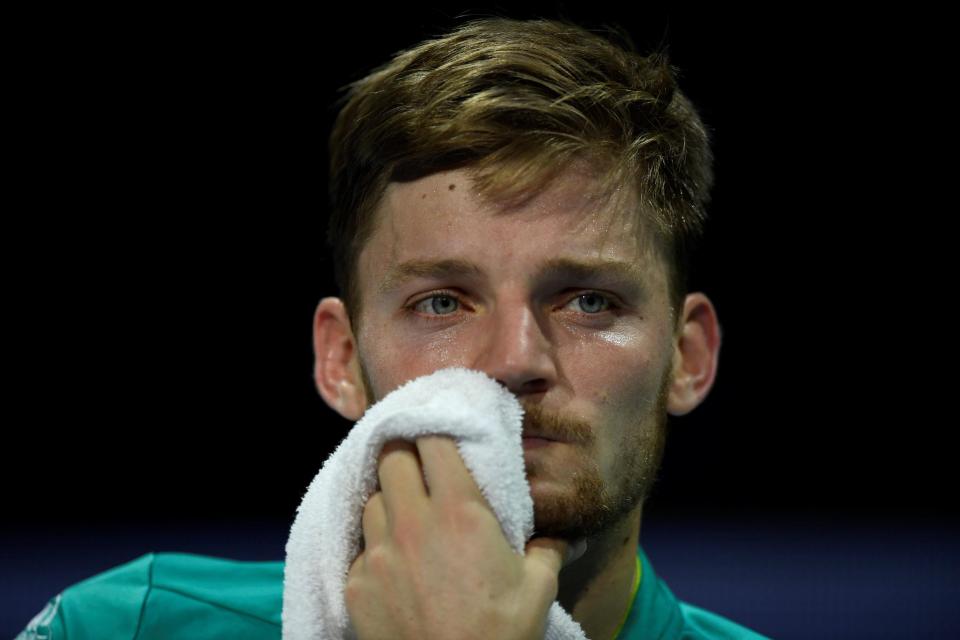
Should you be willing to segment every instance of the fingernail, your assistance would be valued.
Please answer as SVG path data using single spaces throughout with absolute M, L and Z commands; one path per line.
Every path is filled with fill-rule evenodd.
M 587 544 L 586 539 L 581 539 L 568 546 L 567 555 L 564 565 L 565 566 L 577 560 L 583 556 L 587 548 Z

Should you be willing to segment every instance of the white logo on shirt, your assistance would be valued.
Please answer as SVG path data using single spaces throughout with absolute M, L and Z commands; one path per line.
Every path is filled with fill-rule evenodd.
M 49 626 L 55 617 L 59 609 L 61 601 L 61 595 L 57 595 L 54 599 L 49 602 L 40 613 L 39 613 L 28 623 L 26 627 L 14 640 L 50 640 L 52 636 Z

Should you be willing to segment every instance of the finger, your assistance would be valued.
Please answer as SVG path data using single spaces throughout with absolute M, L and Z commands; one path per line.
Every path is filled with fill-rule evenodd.
M 557 576 L 562 568 L 567 557 L 570 546 L 568 541 L 559 538 L 537 537 L 530 540 L 526 545 L 524 562 L 527 567 L 533 570 Z
M 388 518 L 414 507 L 417 500 L 426 500 L 427 492 L 424 482 L 418 453 L 415 445 L 407 441 L 393 440 L 383 446 L 378 459 L 378 476 Z
M 371 495 L 364 507 L 362 518 L 363 544 L 364 551 L 381 543 L 387 536 L 387 516 L 383 493 L 378 491 Z
M 466 499 L 473 499 L 489 505 L 459 453 L 455 440 L 445 436 L 426 436 L 418 438 L 416 442 L 431 498 L 441 502 L 447 501 L 462 502 Z

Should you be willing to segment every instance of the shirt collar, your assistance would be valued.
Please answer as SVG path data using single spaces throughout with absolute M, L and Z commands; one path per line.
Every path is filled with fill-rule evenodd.
M 626 621 L 615 640 L 644 640 L 679 637 L 684 623 L 677 599 L 665 583 L 659 579 L 642 548 L 638 546 L 637 553 L 640 564 L 640 584 L 629 611 Z

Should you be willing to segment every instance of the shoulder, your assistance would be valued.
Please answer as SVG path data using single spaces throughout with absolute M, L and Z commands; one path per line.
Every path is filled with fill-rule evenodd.
M 685 640 L 766 640 L 766 636 L 760 634 L 719 615 L 685 602 L 678 602 L 683 619 L 683 631 L 681 637 Z
M 92 577 L 68 588 L 49 602 L 46 608 L 31 621 L 17 639 L 43 639 L 98 637 L 145 640 L 153 637 L 226 635 L 241 638 L 279 638 L 282 601 L 283 562 L 246 562 L 180 553 L 151 553 Z

